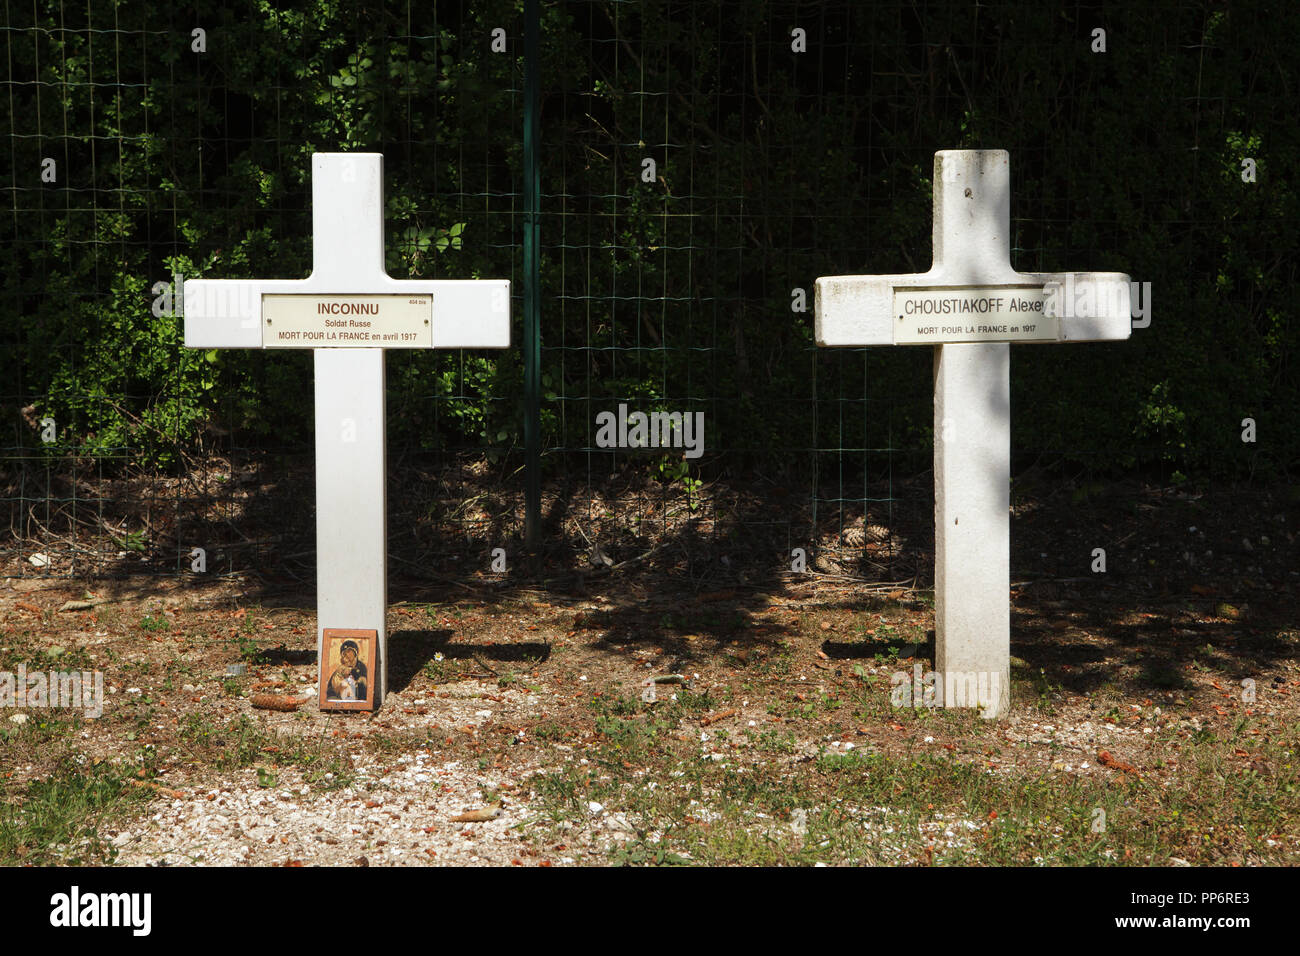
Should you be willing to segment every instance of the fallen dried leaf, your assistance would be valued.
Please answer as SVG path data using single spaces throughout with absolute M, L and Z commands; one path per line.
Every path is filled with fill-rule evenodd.
M 1100 750 L 1097 755 L 1098 763 L 1106 767 L 1136 775 L 1140 773 L 1138 769 L 1132 765 L 1116 759 L 1107 750 Z

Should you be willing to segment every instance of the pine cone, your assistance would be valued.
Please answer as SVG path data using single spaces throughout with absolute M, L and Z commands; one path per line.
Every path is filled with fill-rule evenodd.
M 874 543 L 886 542 L 891 539 L 891 531 L 885 526 L 873 523 L 864 524 L 859 522 L 843 530 L 841 537 L 842 543 L 851 547 L 860 548 L 869 542 Z
M 843 569 L 840 563 L 837 561 L 828 553 L 819 551 L 815 556 L 813 560 L 813 566 L 818 572 L 834 574 L 842 573 Z
M 887 541 L 892 537 L 890 529 L 882 525 L 871 523 L 873 524 L 867 524 L 864 530 L 867 540 L 877 542 Z
M 278 695 L 256 695 L 250 698 L 251 707 L 285 712 L 293 712 L 306 701 L 302 699 Z

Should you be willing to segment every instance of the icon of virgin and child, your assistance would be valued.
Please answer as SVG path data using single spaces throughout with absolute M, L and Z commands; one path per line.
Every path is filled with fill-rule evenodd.
M 360 649 L 356 641 L 346 639 L 341 645 L 339 651 L 339 664 L 332 673 L 327 684 L 326 699 L 336 701 L 363 701 L 368 699 L 368 673 L 366 664 L 360 660 Z

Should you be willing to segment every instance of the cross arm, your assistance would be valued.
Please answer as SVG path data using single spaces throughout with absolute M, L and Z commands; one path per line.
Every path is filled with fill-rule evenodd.
M 433 295 L 433 345 L 434 349 L 475 348 L 504 349 L 510 347 L 510 280 L 416 280 L 406 281 L 390 280 L 402 287 L 394 291 L 428 292 Z
M 329 295 L 368 294 L 431 295 L 433 302 L 433 348 L 508 348 L 510 344 L 510 280 L 397 280 L 385 275 L 366 283 L 363 288 L 341 286 L 339 281 L 315 274 L 304 280 L 186 280 L 184 287 L 184 345 L 193 348 L 263 348 L 262 296 L 270 294 Z
M 1131 338 L 1132 320 L 1131 278 L 1128 274 L 1103 272 L 1047 273 L 1021 274 L 1036 285 L 1040 285 L 1053 307 L 1049 311 L 1055 313 L 1060 319 L 1058 342 L 1073 342 L 1125 340 Z
M 261 295 L 266 294 L 280 294 L 307 291 L 303 288 L 307 280 L 213 280 L 189 279 L 184 282 L 184 346 L 192 348 L 262 348 L 261 311 Z
M 510 347 L 510 281 L 503 279 L 432 279 L 398 280 L 384 274 L 377 277 L 375 284 L 364 289 L 343 289 L 326 279 L 318 280 L 314 273 L 308 281 L 313 286 L 303 291 L 340 294 L 363 292 L 400 295 L 415 294 L 431 295 L 433 302 L 433 328 L 432 347 L 436 349 L 504 349 Z
M 855 275 L 820 277 L 814 282 L 815 338 L 819 346 L 866 346 L 894 344 L 892 317 L 893 289 L 917 280 L 919 275 L 902 275 L 859 276 Z
M 819 346 L 868 346 L 902 344 L 924 344 L 906 336 L 896 294 L 911 291 L 929 298 L 987 296 L 1015 297 L 1041 304 L 1041 314 L 1052 324 L 1053 335 L 1023 341 L 1072 342 L 1128 339 L 1131 333 L 1130 276 L 1119 273 L 1008 273 L 989 283 L 988 277 L 958 274 L 956 270 L 934 270 L 929 273 L 869 276 L 852 275 L 821 277 L 814 282 L 815 336 Z M 939 335 L 932 344 L 941 344 L 945 340 Z

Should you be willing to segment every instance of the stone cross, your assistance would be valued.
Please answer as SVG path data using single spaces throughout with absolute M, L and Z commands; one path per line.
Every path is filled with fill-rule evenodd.
M 314 348 L 317 559 L 317 657 L 323 661 L 323 632 L 326 627 L 377 631 L 379 655 L 375 707 L 387 691 L 386 599 L 385 352 L 387 348 L 506 348 L 510 345 L 509 280 L 394 280 L 385 272 L 383 155 L 368 153 L 318 153 L 313 156 L 313 271 L 302 280 L 187 280 L 184 285 L 184 344 L 193 348 Z
M 1010 265 L 1009 156 L 1005 150 L 944 150 L 934 154 L 933 266 L 923 274 L 821 277 L 815 283 L 816 340 L 822 346 L 934 344 L 934 406 L 936 702 L 948 706 L 980 706 L 985 717 L 998 717 L 1009 707 L 1010 607 L 1009 550 L 1010 426 L 1009 343 L 1127 340 L 1131 328 L 1130 277 L 1117 273 L 1018 273 Z

